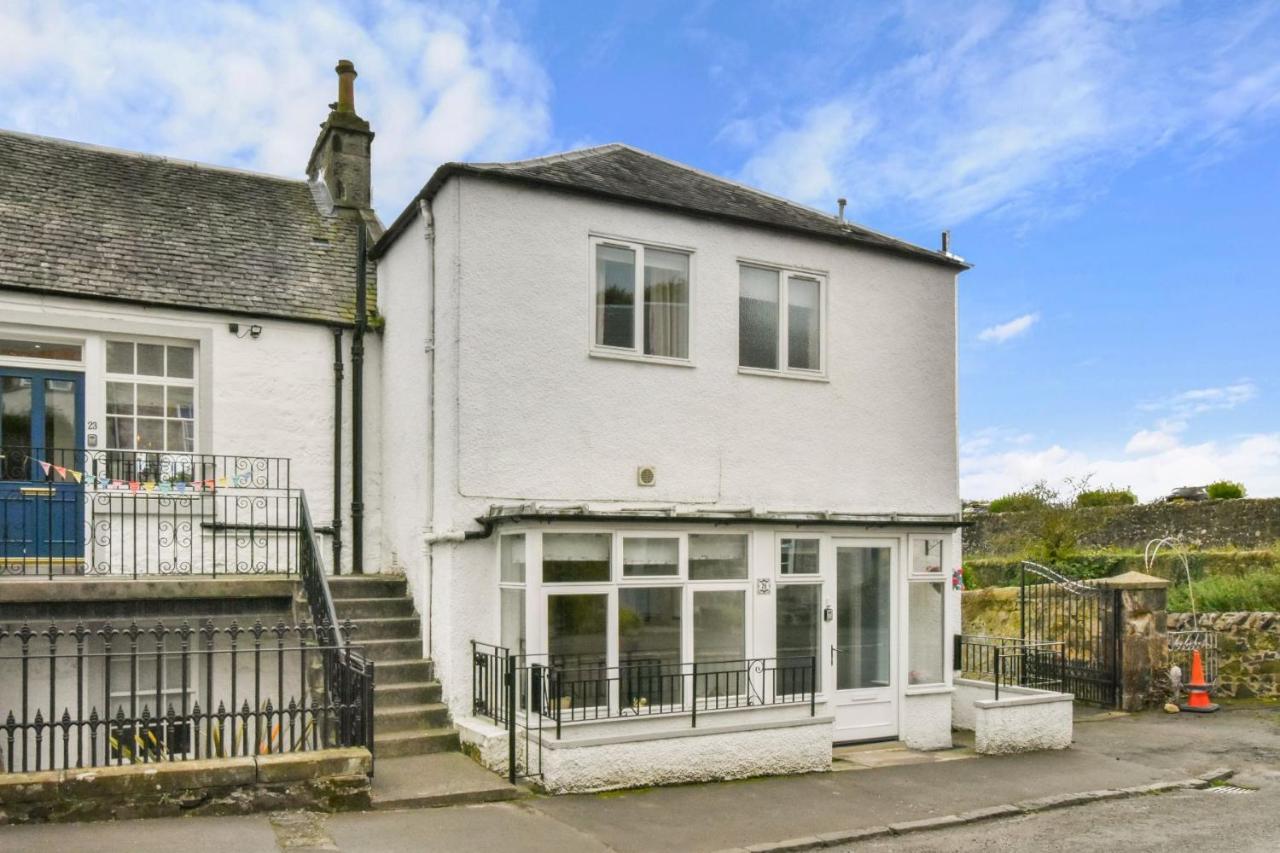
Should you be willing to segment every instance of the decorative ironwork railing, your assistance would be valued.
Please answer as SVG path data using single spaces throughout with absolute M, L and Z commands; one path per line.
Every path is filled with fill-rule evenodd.
M 241 626 L 236 621 L 219 628 L 210 620 L 199 627 L 159 623 L 146 628 L 134 622 L 119 630 L 110 623 L 95 631 L 80 623 L 67 630 L 54 622 L 42 629 L 0 627 L 0 767 L 6 773 L 307 751 L 333 747 L 363 746 L 373 750 L 373 666 L 354 646 L 330 644 L 326 632 L 309 623 Z
M 959 677 L 993 682 L 995 699 L 999 699 L 1001 687 L 1013 686 L 1062 692 L 1066 678 L 1066 662 L 1063 641 L 1039 642 L 1028 641 L 1015 637 L 1001 637 L 970 635 L 955 635 L 953 652 L 954 668 Z
M 0 448 L 0 482 L 25 482 L 93 486 L 103 489 L 151 491 L 163 486 L 170 491 L 221 488 L 289 490 L 291 461 L 286 457 L 138 450 L 44 447 L 7 444 Z

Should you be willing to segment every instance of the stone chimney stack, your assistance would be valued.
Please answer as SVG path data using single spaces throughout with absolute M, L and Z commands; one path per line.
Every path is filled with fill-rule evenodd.
M 330 114 L 322 125 L 307 166 L 307 176 L 320 197 L 327 196 L 327 205 L 336 211 L 363 211 L 371 209 L 371 146 L 374 135 L 368 122 L 358 116 L 355 109 L 355 80 L 357 73 L 351 60 L 339 60 L 335 70 L 339 78 L 337 102 L 330 104 Z

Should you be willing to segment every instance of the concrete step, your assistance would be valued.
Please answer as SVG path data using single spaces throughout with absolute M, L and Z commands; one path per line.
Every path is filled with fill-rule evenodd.
M 356 598 L 335 600 L 335 608 L 339 619 L 359 620 L 364 619 L 403 618 L 415 616 L 412 601 L 406 597 L 374 598 Z
M 368 619 L 352 620 L 353 631 L 352 635 L 355 642 L 378 639 L 402 639 L 419 638 L 421 634 L 421 627 L 420 618 L 415 617 L 396 617 L 380 619 Z
M 435 703 L 394 707 L 379 707 L 375 698 L 374 727 L 375 733 L 388 733 L 402 731 L 420 731 L 424 729 L 439 729 L 450 726 L 448 707 L 440 703 Z
M 379 754 L 372 786 L 372 801 L 374 809 L 423 808 L 480 803 L 514 799 L 522 794 L 520 790 L 510 785 L 501 777 L 485 769 L 460 753 L 446 752 L 433 754 L 385 759 Z
M 422 641 L 418 638 L 400 639 L 381 639 L 369 640 L 356 637 L 352 644 L 363 649 L 368 657 L 377 662 L 387 662 L 422 659 Z
M 331 576 L 327 578 L 330 590 L 335 600 L 347 598 L 387 597 L 406 596 L 408 591 L 406 579 L 402 576 L 392 575 L 366 575 L 360 576 L 345 575 L 335 577 Z
M 375 690 L 380 686 L 385 686 L 427 682 L 433 681 L 434 675 L 432 661 L 423 659 L 411 659 L 381 662 L 377 663 L 375 667 Z
M 452 728 L 441 728 L 402 732 L 377 733 L 375 727 L 375 753 L 377 759 L 455 751 L 460 749 L 458 733 Z
M 375 709 L 392 708 L 403 706 L 435 703 L 440 701 L 442 692 L 440 683 L 435 681 L 409 682 L 394 684 L 384 684 L 382 677 L 383 670 L 380 665 L 376 670 L 375 687 Z

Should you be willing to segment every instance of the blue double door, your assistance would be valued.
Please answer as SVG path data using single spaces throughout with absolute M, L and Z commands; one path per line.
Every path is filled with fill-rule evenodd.
M 84 447 L 84 383 L 82 374 L 17 367 L 0 367 L 0 571 L 11 574 L 76 573 L 84 551 L 84 485 L 77 476 L 87 469 Z

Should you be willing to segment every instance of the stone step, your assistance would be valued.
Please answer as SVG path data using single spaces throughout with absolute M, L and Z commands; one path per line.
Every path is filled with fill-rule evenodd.
M 420 731 L 424 729 L 439 729 L 450 726 L 448 707 L 440 703 L 436 703 L 395 707 L 379 707 L 375 698 L 374 727 L 375 733 L 386 733 L 404 731 Z
M 359 648 L 362 648 L 368 657 L 378 663 L 421 659 L 423 650 L 421 640 L 417 638 L 401 639 L 379 639 L 371 640 L 357 638 L 352 643 Z
M 335 609 L 340 620 L 350 619 L 354 621 L 363 619 L 402 618 L 415 616 L 412 601 L 406 597 L 375 598 L 356 598 L 335 600 Z
M 377 663 L 375 667 L 375 692 L 378 686 L 399 685 L 413 683 L 432 682 L 434 677 L 432 661 L 424 659 L 410 659 L 381 662 Z
M 377 759 L 454 751 L 461 749 L 457 731 L 452 728 L 438 728 L 434 729 L 379 734 L 375 731 L 375 754 Z
M 442 691 L 440 683 L 436 681 L 408 682 L 393 684 L 384 684 L 381 676 L 384 669 L 380 666 L 376 668 L 375 687 L 375 709 L 392 708 L 408 705 L 415 705 L 436 703 L 441 700 Z
M 384 597 L 405 596 L 408 592 L 406 579 L 400 575 L 365 575 L 361 576 L 345 575 L 336 577 L 331 576 L 327 578 L 331 593 L 335 600 L 346 598 Z
M 421 638 L 421 627 L 420 618 L 415 617 L 396 617 L 380 619 L 367 619 L 351 620 L 353 629 L 351 636 L 353 642 L 378 639 L 400 639 Z
M 372 804 L 374 809 L 424 808 L 481 803 L 513 799 L 522 796 L 522 792 L 498 775 L 487 770 L 459 752 L 446 752 L 434 754 L 395 758 L 379 756 L 372 784 Z

